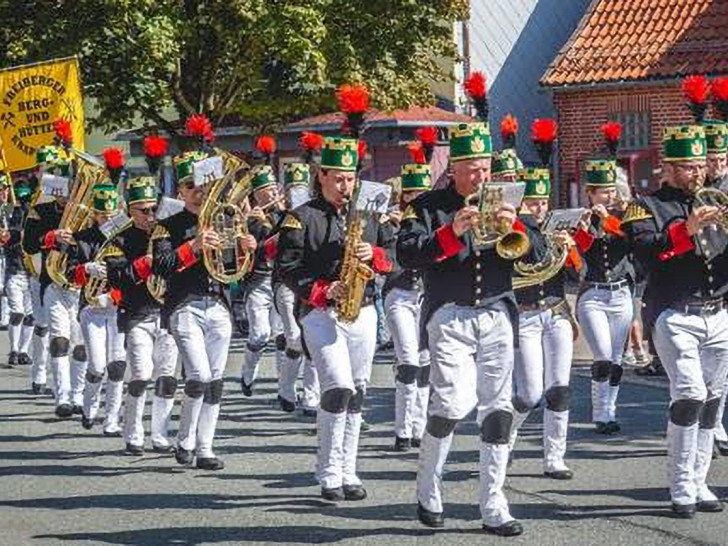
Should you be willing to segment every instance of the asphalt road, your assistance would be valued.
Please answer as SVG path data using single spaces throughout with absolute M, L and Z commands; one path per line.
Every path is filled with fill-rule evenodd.
M 550 545 L 621 544 L 728 544 L 728 519 L 725 514 L 700 514 L 692 522 L 670 518 L 666 486 L 664 434 L 667 396 L 663 381 L 651 380 L 624 384 L 619 410 L 624 434 L 609 438 L 595 436 L 588 422 L 588 378 L 583 369 L 574 371 L 568 461 L 576 475 L 572 482 L 556 482 L 542 477 L 540 454 L 540 410 L 532 415 L 516 448 L 516 457 L 506 485 L 512 513 L 525 523 L 525 535 L 511 540 L 482 535 L 477 504 L 477 433 L 471 420 L 460 424 L 446 471 L 446 528 L 436 531 L 422 527 L 415 519 L 415 491 L 416 453 L 396 454 L 391 451 L 393 407 L 391 354 L 378 355 L 365 415 L 374 427 L 362 437 L 359 472 L 370 494 L 366 502 L 333 504 L 322 501 L 312 473 L 316 451 L 312 422 L 279 412 L 272 404 L 275 391 L 273 358 L 265 357 L 265 380 L 252 400 L 242 397 L 236 382 L 241 360 L 241 343 L 237 341 L 231 353 L 215 451 L 228 465 L 218 473 L 179 468 L 172 457 L 149 453 L 140 458 L 122 455 L 122 439 L 101 437 L 100 426 L 87 433 L 77 421 L 57 421 L 50 396 L 29 395 L 28 368 L 0 369 L 0 544 L 211 544 L 258 543 L 445 544 L 497 543 Z M 721 498 L 728 493 L 728 459 L 717 459 L 710 475 Z M 6 353 L 6 334 L 0 334 L 0 354 Z

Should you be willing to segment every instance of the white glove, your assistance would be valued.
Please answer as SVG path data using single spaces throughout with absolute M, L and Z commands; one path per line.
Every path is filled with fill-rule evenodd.
M 95 262 L 87 262 L 84 266 L 86 273 L 91 277 L 105 279 L 107 275 L 107 270 L 105 265 Z

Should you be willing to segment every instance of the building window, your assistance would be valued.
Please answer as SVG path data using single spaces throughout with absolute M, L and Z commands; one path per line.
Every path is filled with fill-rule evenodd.
M 612 119 L 622 124 L 622 134 L 620 144 L 620 150 L 624 151 L 629 150 L 645 150 L 649 148 L 651 131 L 651 123 L 650 114 L 647 110 L 642 112 L 628 112 L 615 114 Z

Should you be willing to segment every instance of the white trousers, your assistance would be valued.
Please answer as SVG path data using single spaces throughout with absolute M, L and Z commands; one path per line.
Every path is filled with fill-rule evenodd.
M 259 372 L 259 363 L 266 345 L 271 335 L 276 336 L 282 333 L 281 321 L 275 308 L 271 277 L 267 276 L 254 279 L 248 287 L 245 305 L 249 326 L 248 340 L 243 361 L 242 376 L 246 384 L 250 385 L 257 379 Z M 284 356 L 282 350 L 278 350 L 276 357 L 277 368 L 281 368 L 282 360 Z
M 728 313 L 724 310 L 712 315 L 690 315 L 671 309 L 662 312 L 655 323 L 653 341 L 670 381 L 671 413 L 676 403 L 688 400 L 703 402 L 721 397 L 728 372 Z M 712 455 L 714 434 L 712 428 L 701 428 L 695 415 L 695 422 L 674 423 L 672 417 L 668 425 L 668 472 L 672 502 L 679 504 L 691 504 L 698 501 L 715 499 L 706 482 Z
M 429 393 L 429 368 L 430 364 L 429 351 L 420 349 L 419 329 L 420 325 L 421 297 L 419 290 L 405 290 L 394 287 L 386 296 L 384 304 L 387 321 L 392 338 L 397 359 L 397 369 L 395 373 L 395 433 L 396 437 L 421 439 L 426 425 Z
M 124 374 L 126 362 L 126 354 L 123 333 L 119 332 L 117 325 L 117 309 L 113 306 L 95 308 L 88 306 L 80 311 L 80 324 L 86 347 L 88 362 L 83 401 L 84 416 L 92 421 L 98 413 L 100 393 L 105 372 L 108 368 L 105 390 L 105 412 L 104 431 L 108 433 L 120 432 L 119 417 L 122 400 Z
M 346 389 L 362 397 L 370 378 L 376 345 L 376 334 L 377 324 L 376 311 L 373 305 L 363 306 L 359 316 L 353 323 L 344 323 L 338 320 L 334 308 L 312 310 L 301 321 L 307 347 L 318 373 L 322 396 L 335 389 Z M 355 409 L 350 406 L 339 412 L 330 411 L 322 407 L 317 413 L 318 447 L 318 478 L 323 488 L 335 488 L 344 485 L 356 485 L 361 483 L 356 473 L 356 465 L 361 418 L 361 408 Z
M 579 298 L 577 306 L 577 317 L 583 333 L 592 351 L 595 362 L 608 362 L 616 366 L 621 366 L 623 351 L 630 331 L 633 315 L 633 301 L 628 285 L 614 291 L 598 288 L 589 288 Z M 603 374 L 597 377 L 593 376 L 592 387 L 592 421 L 597 422 L 616 422 L 616 404 L 619 388 L 619 373 L 616 369 L 605 378 Z
M 6 258 L 4 254 L 0 254 L 0 326 L 7 326 L 9 322 L 9 312 L 7 299 L 5 291 L 6 263 Z
M 175 373 L 178 355 L 177 346 L 171 334 L 160 326 L 160 316 L 151 316 L 132 327 L 126 335 L 126 340 L 130 373 L 129 385 L 125 405 L 124 433 L 125 443 L 137 446 L 144 445 L 144 434 L 143 417 L 146 398 L 146 384 L 152 380 L 156 381 L 151 413 L 151 438 L 153 446 L 166 447 L 170 445 L 169 430 L 176 386 Z
M 427 326 L 431 359 L 429 418 L 457 421 L 468 415 L 473 408 L 477 408 L 477 422 L 482 431 L 480 450 L 480 511 L 486 525 L 498 526 L 512 520 L 503 490 L 508 456 L 508 441 L 512 412 L 513 330 L 507 313 L 503 311 L 483 309 L 446 304 L 435 311 Z M 442 478 L 444 466 L 453 436 L 453 431 L 441 437 L 432 435 L 428 427 L 422 441 L 417 472 L 417 494 L 419 502 L 429 511 L 442 513 Z
M 179 446 L 190 451 L 195 450 L 198 457 L 208 458 L 214 456 L 212 447 L 220 406 L 219 398 L 207 396 L 212 382 L 217 382 L 221 392 L 223 374 L 226 366 L 230 341 L 232 334 L 232 324 L 229 311 L 225 305 L 215 298 L 206 297 L 193 300 L 174 311 L 170 318 L 170 331 L 183 358 L 186 374 L 186 385 L 177 440 Z M 194 390 L 195 385 L 202 386 L 203 392 Z
M 33 327 L 33 309 L 28 275 L 24 271 L 9 276 L 5 286 L 5 292 L 11 317 L 8 329 L 11 352 L 29 354 Z
M 296 320 L 295 313 L 296 295 L 286 286 L 280 283 L 275 292 L 275 306 L 277 310 L 285 339 L 286 351 L 279 370 L 279 396 L 291 402 L 296 402 L 296 381 L 303 370 L 303 395 L 301 399 L 302 406 L 306 409 L 315 409 L 319 402 L 319 388 L 317 372 L 310 360 L 303 355 L 302 347 L 301 330 Z
M 718 441 L 728 442 L 728 434 L 725 429 L 723 423 L 723 419 L 725 412 L 726 400 L 728 397 L 728 381 L 724 384 L 717 417 L 715 431 L 715 440 Z
M 54 376 L 54 389 L 57 405 L 66 404 L 82 405 L 87 363 L 84 350 L 82 355 L 83 339 L 78 319 L 79 292 L 61 289 L 53 283 L 46 288 L 44 296 L 44 304 L 48 310 L 49 329 L 51 352 L 51 365 Z M 56 339 L 65 340 L 71 353 L 84 358 L 71 358 L 68 351 L 57 351 L 54 357 L 53 345 Z
M 34 318 L 34 334 L 32 337 L 32 353 L 33 363 L 31 371 L 32 377 L 32 382 L 41 385 L 47 384 L 47 370 L 49 363 L 49 358 L 48 347 L 49 343 L 48 326 L 48 313 L 47 308 L 43 303 L 40 296 L 40 280 L 34 277 L 30 277 L 29 282 L 32 310 Z
M 573 328 L 569 318 L 561 314 L 556 314 L 550 310 L 520 313 L 519 322 L 519 348 L 515 351 L 514 370 L 514 403 L 515 411 L 511 440 L 511 448 L 515 440 L 518 429 L 526 419 L 529 413 L 541 400 L 546 392 L 546 406 L 544 413 L 543 445 L 544 449 L 544 470 L 548 472 L 566 469 L 564 458 L 566 447 L 569 411 L 568 404 L 568 389 L 573 352 Z

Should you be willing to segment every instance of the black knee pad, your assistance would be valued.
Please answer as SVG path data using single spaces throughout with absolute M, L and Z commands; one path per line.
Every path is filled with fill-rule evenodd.
M 263 350 L 267 344 L 268 343 L 264 342 L 261 344 L 253 344 L 249 342 L 247 344 L 248 351 L 249 350 L 254 353 L 257 353 Z
M 163 398 L 173 398 L 177 388 L 178 384 L 177 379 L 172 376 L 161 376 L 157 378 L 155 385 L 155 396 Z
M 495 444 L 507 444 L 510 437 L 511 427 L 513 419 L 513 415 L 510 411 L 499 409 L 492 412 L 486 415 L 481 425 L 481 440 L 486 443 Z
M 108 375 L 109 380 L 114 382 L 123 381 L 126 368 L 126 361 L 112 361 L 107 365 Z
M 669 409 L 670 421 L 675 424 L 681 426 L 691 426 L 698 422 L 700 413 L 703 406 L 703 402 L 699 400 L 689 399 L 681 399 L 672 403 Z
M 144 380 L 133 380 L 128 383 L 128 393 L 133 397 L 140 397 L 144 392 L 149 382 Z
M 204 395 L 204 402 L 211 405 L 219 404 L 221 400 L 223 391 L 223 383 L 222 379 L 216 379 L 207 384 Z
M 419 367 L 412 365 L 407 364 L 403 365 L 397 365 L 396 371 L 395 378 L 397 382 L 408 385 L 415 383 L 417 379 L 417 375 L 419 371 Z
M 24 315 L 21 313 L 11 313 L 9 317 L 9 323 L 14 326 L 20 325 L 23 321 Z
M 447 418 L 438 416 L 429 416 L 427 420 L 426 431 L 432 436 L 436 438 L 444 438 L 453 432 L 457 423 L 457 420 Z
M 285 351 L 286 349 L 286 339 L 284 334 L 280 334 L 276 336 L 275 340 L 276 350 L 279 351 Z
M 595 361 L 592 365 L 591 372 L 592 370 L 592 380 L 599 382 L 603 382 L 608 380 L 610 376 L 611 361 Z
M 35 327 L 34 325 L 34 335 L 40 337 L 44 337 L 48 332 L 48 327 L 40 326 L 36 325 Z
M 363 405 L 364 395 L 364 389 L 360 387 L 357 387 L 355 392 L 350 398 L 347 407 L 347 413 L 361 413 Z
M 537 404 L 532 404 L 531 402 L 524 399 L 516 395 L 512 400 L 512 403 L 515 410 L 520 413 L 526 413 L 530 411 L 535 408 Z
M 205 392 L 206 388 L 205 384 L 199 381 L 195 380 L 187 380 L 185 386 L 184 393 L 191 398 L 197 399 L 202 397 Z
M 430 365 L 420 367 L 417 376 L 417 384 L 419 388 L 429 387 Z
M 303 352 L 288 348 L 285 351 L 285 355 L 290 359 L 294 360 L 300 358 Z
M 27 327 L 32 327 L 34 324 L 34 317 L 31 313 L 30 315 L 26 315 L 23 320 L 23 325 Z
M 623 372 L 623 369 L 621 365 L 614 364 L 610 364 L 609 377 L 609 382 L 610 386 L 615 386 L 613 387 L 619 386 Z
M 84 345 L 78 345 L 73 348 L 72 358 L 77 361 L 82 362 L 87 360 L 86 350 Z
M 699 416 L 699 427 L 702 429 L 713 429 L 716 425 L 718 412 L 720 404 L 720 397 L 715 397 L 706 401 L 701 409 Z
M 320 408 L 330 413 L 341 413 L 345 411 L 353 394 L 351 390 L 346 388 L 333 388 L 322 393 L 320 403 Z
M 60 357 L 67 356 L 69 351 L 70 343 L 67 338 L 59 337 L 55 337 L 50 340 L 49 347 L 50 357 Z
M 568 410 L 570 405 L 570 398 L 571 392 L 569 386 L 561 386 L 555 385 L 548 389 L 545 394 L 546 405 L 547 409 L 556 412 L 563 412 Z
M 87 382 L 93 384 L 98 383 L 102 381 L 103 377 L 102 375 L 99 375 L 87 370 L 85 377 Z

